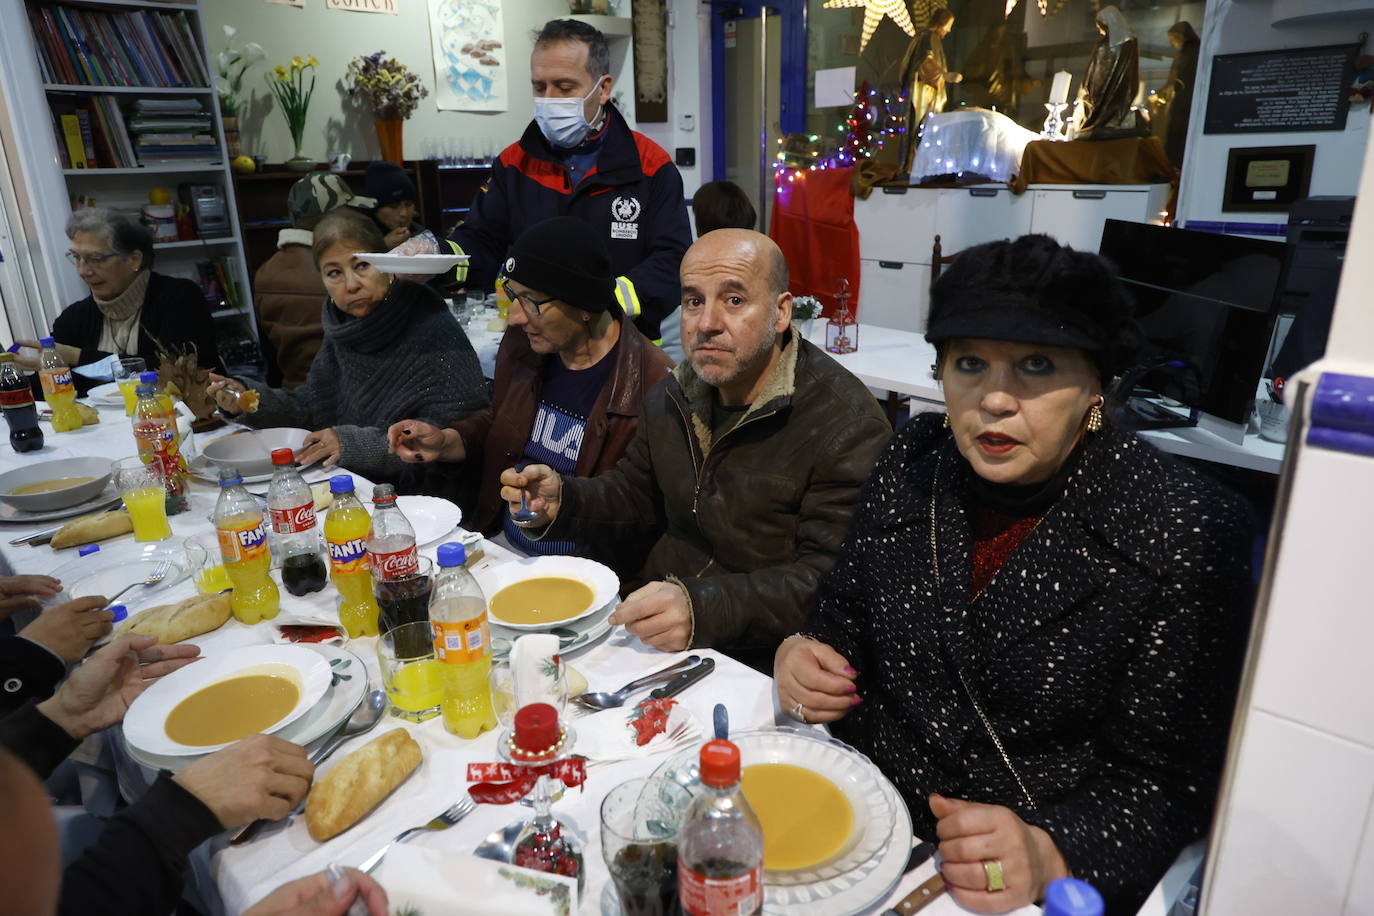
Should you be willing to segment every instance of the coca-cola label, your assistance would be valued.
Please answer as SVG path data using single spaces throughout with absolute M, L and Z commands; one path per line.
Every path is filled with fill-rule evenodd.
M 392 553 L 370 553 L 372 566 L 379 578 L 388 579 L 401 578 L 417 574 L 419 569 L 417 548 L 413 545 L 405 549 Z
M 759 910 L 763 890 L 762 873 L 762 864 L 739 876 L 728 878 L 709 878 L 680 863 L 678 871 L 679 885 L 679 898 L 684 912 L 690 916 L 748 916 Z
M 342 574 L 369 570 L 369 557 L 362 537 L 343 541 L 327 540 L 328 549 L 331 567 L 334 572 Z
M 278 534 L 294 534 L 312 529 L 316 524 L 316 515 L 313 501 L 295 507 L 283 509 L 269 509 L 273 530 Z
M 0 408 L 7 409 L 12 409 L 34 405 L 34 399 L 30 389 L 24 388 L 13 390 L 0 390 Z
M 65 368 L 53 370 L 40 370 L 40 376 L 41 386 L 45 394 L 49 395 L 73 391 L 73 378 L 71 370 Z

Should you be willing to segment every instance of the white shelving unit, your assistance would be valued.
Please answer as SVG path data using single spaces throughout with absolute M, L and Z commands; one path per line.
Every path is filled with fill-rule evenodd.
M 240 311 L 221 310 L 214 313 L 227 335 L 230 319 L 243 318 L 238 336 L 255 334 L 250 291 L 232 178 L 214 89 L 209 87 L 158 87 L 69 84 L 44 81 L 27 12 L 40 0 L 0 0 L 0 99 L 0 132 L 10 153 L 19 208 L 24 213 L 30 251 L 42 296 L 41 309 L 48 324 L 70 303 L 85 297 L 89 292 L 63 258 L 68 244 L 64 229 L 71 210 L 71 200 L 79 196 L 94 198 L 97 204 L 135 214 L 153 187 L 167 187 L 176 198 L 176 185 L 186 181 L 216 185 L 223 189 L 230 225 L 227 236 L 156 244 L 158 272 L 197 279 L 196 261 L 229 256 L 235 266 L 234 279 L 239 288 Z M 116 95 L 122 99 L 184 97 L 200 99 L 213 116 L 213 130 L 221 149 L 220 160 L 134 168 L 63 169 L 52 126 L 50 98 L 62 95 Z M 180 11 L 188 14 L 206 72 L 213 75 L 200 2 L 164 3 L 151 0 L 57 0 L 58 4 L 93 11 Z

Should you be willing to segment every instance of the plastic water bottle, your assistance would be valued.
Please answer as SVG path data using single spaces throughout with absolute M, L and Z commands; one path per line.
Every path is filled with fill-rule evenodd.
M 53 413 L 52 426 L 54 432 L 64 432 L 82 428 L 83 422 L 75 405 L 76 395 L 71 370 L 56 349 L 55 338 L 45 337 L 40 340 L 41 349 L 39 367 L 40 380 L 45 399 Z
M 414 528 L 397 505 L 395 487 L 390 484 L 377 484 L 373 490 L 373 512 L 366 542 L 374 574 L 386 578 L 398 578 L 416 574 L 419 568 L 418 553 Z
M 443 664 L 444 698 L 441 707 L 445 729 L 463 738 L 473 738 L 498 724 L 491 702 L 488 678 L 490 667 L 490 635 L 487 614 L 487 601 L 480 587 L 465 566 L 466 553 L 462 543 L 448 543 L 438 547 L 437 556 L 440 570 L 436 578 L 429 611 L 435 642 L 436 655 Z
M 274 470 L 267 496 L 269 514 L 281 562 L 282 584 L 292 596 L 300 596 L 322 590 L 328 580 L 328 573 L 321 550 L 321 533 L 318 525 L 311 488 L 305 482 L 296 466 L 292 449 L 280 448 L 270 452 Z
M 1103 916 L 1105 908 L 1103 899 L 1098 891 L 1085 881 L 1070 877 L 1053 880 L 1047 888 L 1043 912 L 1044 916 Z
M 6 352 L 0 354 L 0 405 L 10 430 L 10 442 L 14 452 L 21 453 L 42 449 L 44 443 L 44 435 L 39 425 L 36 404 L 28 381 L 15 365 L 15 354 Z
M 705 743 L 700 752 L 699 775 L 704 791 L 694 799 L 683 822 L 678 839 L 678 868 L 679 900 L 685 916 L 744 916 L 761 912 L 764 896 L 763 873 L 763 834 L 761 824 L 740 789 L 740 751 L 734 743 L 718 739 Z
M 373 595 L 370 571 L 370 562 L 365 543 L 370 523 L 366 510 L 355 495 L 353 481 L 351 475 L 341 474 L 330 478 L 330 489 L 334 498 L 326 516 L 324 529 L 329 555 L 331 578 L 341 597 L 339 618 L 350 638 L 379 635 L 378 626 L 380 610 Z
M 235 618 L 247 625 L 276 617 L 280 607 L 280 592 L 270 574 L 271 562 L 263 516 L 258 503 L 243 487 L 241 475 L 235 467 L 222 467 L 219 474 L 220 492 L 213 516 L 224 566 L 234 587 L 231 596 L 231 609 Z

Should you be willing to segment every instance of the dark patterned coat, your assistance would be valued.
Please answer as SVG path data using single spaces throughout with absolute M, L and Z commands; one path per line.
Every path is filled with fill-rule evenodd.
M 1128 434 L 1108 428 L 1090 435 L 1063 495 L 996 574 L 982 595 L 970 603 L 970 471 L 938 415 L 925 415 L 903 426 L 877 464 L 853 521 L 840 562 L 824 577 L 812 632 L 844 654 L 857 670 L 862 704 L 833 730 L 869 756 L 901 790 L 921 836 L 934 837 L 929 792 L 1007 806 L 1051 835 L 1075 875 L 1102 890 L 1112 912 L 1133 912 L 1185 844 L 1206 830 L 1215 795 L 1251 608 L 1248 515 L 1239 501 L 1213 483 Z M 1032 809 L 986 731 L 959 679 L 959 665 L 1037 805 Z M 939 590 L 932 566 L 932 491 L 938 542 Z

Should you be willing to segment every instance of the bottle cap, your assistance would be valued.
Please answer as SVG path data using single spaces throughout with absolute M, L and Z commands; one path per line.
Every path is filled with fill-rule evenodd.
M 108 608 L 113 614 L 113 618 L 111 622 L 116 624 L 125 619 L 128 615 L 127 607 L 123 605 L 113 605 Z
M 218 479 L 220 487 L 237 484 L 242 482 L 242 477 L 239 469 L 235 466 L 227 466 L 221 466 L 219 472 Z
M 351 475 L 345 474 L 341 474 L 330 478 L 330 492 L 333 494 L 340 494 L 354 491 L 354 483 Z
M 274 466 L 289 465 L 295 462 L 293 450 L 289 448 L 278 448 L 272 450 L 270 454 L 271 462 Z
M 1099 892 L 1091 885 L 1079 879 L 1068 877 L 1051 882 L 1046 892 L 1044 913 L 1048 916 L 1101 916 L 1104 912 L 1104 902 Z
M 8 352 L 0 352 L 0 363 L 7 362 L 13 362 L 16 358 L 16 354 Z
M 55 347 L 55 337 L 44 337 L 40 339 L 40 346 L 43 348 L 51 348 Z
M 394 501 L 396 497 L 395 489 L 394 485 L 383 483 L 374 486 L 372 499 L 374 503 L 378 503 L 390 501 Z
M 466 550 L 463 544 L 458 542 L 449 542 L 438 547 L 436 553 L 439 566 L 445 568 L 464 565 L 466 561 Z
M 155 371 L 145 371 L 139 374 L 139 382 L 144 385 L 151 384 L 156 384 L 158 381 L 158 373 Z
M 559 723 L 557 710 L 551 705 L 546 703 L 530 703 L 520 708 L 515 714 L 513 734 L 510 740 L 512 757 L 520 761 L 534 761 L 551 759 L 559 754 L 564 735 Z
M 83 557 L 96 553 L 100 550 L 100 546 L 97 544 L 87 544 L 79 547 L 78 556 Z
M 710 741 L 703 745 L 700 753 L 699 778 L 706 785 L 721 787 L 732 785 L 740 780 L 740 755 L 738 747 L 730 741 L 717 739 Z

